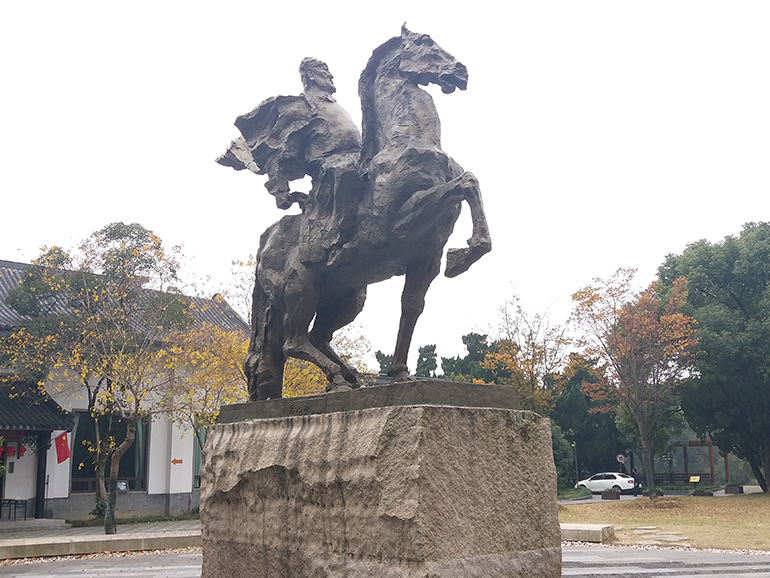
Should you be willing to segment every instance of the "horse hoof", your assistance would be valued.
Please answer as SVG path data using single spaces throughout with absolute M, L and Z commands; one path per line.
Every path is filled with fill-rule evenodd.
M 455 249 L 449 249 L 447 253 L 447 263 L 445 271 L 445 276 L 451 278 L 456 276 L 468 270 L 471 265 L 491 250 L 491 243 L 487 242 L 481 242 L 470 247 Z
M 354 389 L 347 383 L 338 384 L 330 383 L 326 389 L 326 393 L 336 393 L 350 391 Z
M 406 372 L 398 374 L 394 376 L 392 382 L 395 383 L 406 383 L 417 382 L 416 378 L 410 375 Z

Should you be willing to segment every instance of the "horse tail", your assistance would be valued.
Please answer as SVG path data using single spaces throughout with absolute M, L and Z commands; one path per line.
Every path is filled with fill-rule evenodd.
M 265 266 L 263 253 L 272 235 L 280 226 L 280 221 L 265 231 L 261 237 L 256 267 L 254 288 L 252 297 L 251 332 L 249 347 L 244 364 L 244 370 L 247 380 L 250 401 L 274 398 L 282 397 L 283 373 L 286 358 L 283 352 L 284 330 L 282 313 L 276 306 L 260 280 L 260 270 Z

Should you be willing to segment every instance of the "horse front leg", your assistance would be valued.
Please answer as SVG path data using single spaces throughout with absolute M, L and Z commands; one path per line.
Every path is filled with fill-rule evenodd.
M 472 237 L 467 241 L 468 247 L 447 250 L 447 264 L 444 276 L 454 277 L 464 272 L 474 263 L 485 254 L 491 251 L 491 240 L 478 182 L 473 174 L 467 171 L 459 177 L 458 187 L 462 190 L 464 200 L 468 203 L 471 212 L 472 224 Z
M 472 225 L 472 234 L 467 247 L 459 249 L 449 249 L 447 256 L 447 267 L 445 273 L 446 277 L 454 277 L 464 272 L 480 258 L 491 250 L 491 240 L 478 182 L 473 174 L 466 171 L 459 176 L 443 184 L 414 193 L 399 209 L 395 217 L 392 230 L 397 238 L 407 235 L 417 227 L 426 227 L 431 219 L 445 216 L 448 204 L 459 203 L 463 200 L 467 202 L 471 211 Z
M 407 357 L 417 320 L 424 309 L 425 301 L 425 296 L 430 285 L 440 271 L 441 248 L 437 248 L 437 257 L 433 260 L 407 265 L 405 282 L 401 301 L 402 309 L 395 350 L 388 374 L 392 377 L 394 382 L 414 381 L 413 377 L 409 375 L 407 364 Z

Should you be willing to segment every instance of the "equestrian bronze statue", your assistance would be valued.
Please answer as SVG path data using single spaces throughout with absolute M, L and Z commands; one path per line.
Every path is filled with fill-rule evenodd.
M 426 35 L 414 33 L 403 27 L 401 34 L 376 48 L 361 76 L 358 87 L 362 105 L 363 136 L 345 110 L 335 100 L 333 78 L 324 62 L 307 57 L 300 65 L 304 94 L 272 97 L 235 121 L 241 135 L 218 160 L 220 164 L 269 176 L 265 186 L 282 210 L 298 204 L 302 212 L 283 217 L 262 233 L 257 259 L 249 351 L 245 364 L 251 400 L 281 397 L 284 365 L 288 356 L 310 361 L 322 369 L 329 380 L 327 392 L 342 391 L 361 386 L 360 375 L 331 348 L 333 332 L 352 322 L 363 308 L 368 285 L 399 275 L 405 275 L 400 323 L 389 374 L 396 381 L 408 381 L 407 356 L 416 322 L 423 309 L 426 291 L 439 272 L 443 250 L 459 216 L 463 200 L 469 204 L 473 231 L 467 247 L 448 250 L 445 276 L 458 276 L 492 248 L 477 179 L 441 150 L 439 118 L 432 97 L 419 85 L 436 84 L 447 94 L 467 86 L 467 69 Z M 290 181 L 310 175 L 313 186 L 308 194 L 291 191 Z

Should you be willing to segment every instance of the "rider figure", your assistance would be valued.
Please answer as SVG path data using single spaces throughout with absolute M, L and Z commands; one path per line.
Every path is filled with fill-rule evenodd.
M 302 95 L 309 106 L 305 118 L 301 118 L 302 128 L 290 137 L 298 144 L 299 151 L 288 145 L 290 163 L 271 163 L 276 167 L 291 166 L 291 179 L 280 169 L 267 168 L 269 178 L 265 186 L 275 198 L 278 208 L 287 209 L 295 202 L 299 203 L 306 216 L 301 226 L 299 242 L 300 259 L 307 263 L 326 263 L 333 247 L 339 248 L 355 234 L 355 219 L 361 192 L 361 180 L 357 166 L 361 148 L 360 132 L 345 109 L 340 106 L 332 96 L 336 89 L 326 63 L 313 58 L 304 58 L 299 68 L 304 90 Z M 312 188 L 308 196 L 290 191 L 289 180 L 296 178 L 299 172 L 312 178 Z M 296 115 L 296 110 L 292 108 L 291 113 Z
M 240 170 L 247 169 L 258 174 L 268 174 L 266 187 L 280 209 L 288 209 L 296 202 L 304 213 L 299 234 L 299 258 L 306 263 L 327 263 L 339 257 L 338 253 L 343 244 L 353 238 L 356 232 L 356 217 L 363 189 L 358 167 L 361 150 L 361 134 L 351 117 L 335 100 L 333 78 L 325 62 L 312 58 L 304 58 L 299 69 L 303 85 L 303 94 L 299 96 L 278 96 L 267 99 L 251 112 L 236 118 L 236 125 L 242 134 L 216 162 Z M 290 182 L 308 175 L 313 180 L 310 194 L 291 191 Z
M 362 192 L 361 178 L 358 169 L 361 146 L 360 132 L 345 109 L 338 104 L 332 95 L 336 90 L 326 63 L 313 58 L 304 58 L 299 69 L 303 84 L 303 95 L 309 103 L 313 114 L 313 120 L 308 124 L 304 157 L 307 163 L 306 173 L 312 177 L 313 184 L 305 212 L 307 217 L 303 222 L 300 233 L 300 259 L 304 262 L 328 262 L 332 257 L 332 251 L 339 248 L 356 235 L 356 216 Z

